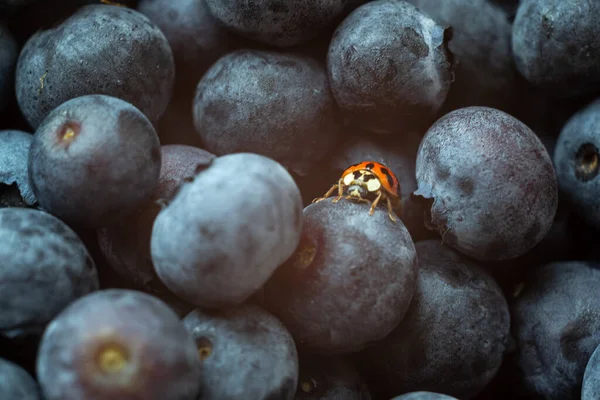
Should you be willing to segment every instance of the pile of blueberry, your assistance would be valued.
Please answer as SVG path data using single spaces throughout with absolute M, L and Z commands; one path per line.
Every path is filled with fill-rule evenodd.
M 600 0 L 0 0 L 0 400 L 492 400 L 509 399 L 600 400 L 600 29 Z

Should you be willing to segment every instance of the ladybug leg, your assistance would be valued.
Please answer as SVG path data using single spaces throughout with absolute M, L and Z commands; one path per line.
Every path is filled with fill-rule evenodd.
M 371 202 L 367 199 L 360 197 L 353 197 L 349 195 L 345 197 L 345 199 L 352 200 L 354 200 L 360 203 L 361 202 L 367 203 L 367 204 L 371 205 Z
M 377 196 L 371 205 L 370 212 L 369 210 L 369 215 L 373 215 L 374 213 L 374 211 L 377 206 L 383 195 L 383 192 L 381 191 L 380 190 Z
M 315 198 L 312 202 L 313 203 L 323 200 L 331 195 L 335 190 L 338 186 L 338 184 L 335 184 L 326 192 L 324 196 L 319 198 Z
M 338 182 L 337 189 L 338 187 L 338 196 L 331 202 L 336 203 L 343 198 L 343 189 L 342 180 L 341 178 Z
M 386 198 L 387 202 L 388 215 L 392 222 L 396 222 L 397 220 L 397 219 L 394 215 L 392 206 L 391 201 L 389 197 Z M 401 209 L 401 205 L 398 205 L 399 209 Z M 399 204 L 401 204 L 400 202 Z

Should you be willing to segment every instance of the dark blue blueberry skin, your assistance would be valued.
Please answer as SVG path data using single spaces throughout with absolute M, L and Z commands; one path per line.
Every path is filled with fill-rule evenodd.
M 36 367 L 38 380 L 46 400 L 79 400 L 84 399 L 107 400 L 194 400 L 198 397 L 201 372 L 201 367 L 193 338 L 186 330 L 180 319 L 165 303 L 153 296 L 137 291 L 121 289 L 108 289 L 95 292 L 72 303 L 48 325 L 40 344 Z
M 161 147 L 161 170 L 157 185 L 149 201 L 139 210 L 130 216 L 107 228 L 102 228 L 97 231 L 97 238 L 100 249 L 109 266 L 115 270 L 118 274 L 143 290 L 156 294 L 169 294 L 170 292 L 159 279 L 155 272 L 150 253 L 150 241 L 153 223 L 161 208 L 170 202 L 183 183 L 192 180 L 197 173 L 210 164 L 214 156 L 206 151 L 195 147 L 183 145 L 166 145 Z
M 545 90 L 548 95 L 555 97 L 573 97 L 598 92 L 600 88 L 600 42 L 598 38 L 597 20 L 600 19 L 600 3 L 595 1 L 581 0 L 564 1 L 560 0 L 522 0 L 513 23 L 512 48 L 516 66 L 522 75 L 531 83 Z
M 452 27 L 452 38 L 448 45 L 450 52 L 456 57 L 455 78 L 443 109 L 443 114 L 451 110 L 468 106 L 487 106 L 497 108 L 508 112 L 512 110 L 516 101 L 517 75 L 512 59 L 511 46 L 511 38 L 512 26 L 506 13 L 489 0 L 407 0 L 440 24 Z
M 600 398 L 600 349 L 600 345 L 594 351 L 586 366 L 583 379 L 581 400 L 595 400 Z
M 453 81 L 452 56 L 448 51 L 449 29 L 438 24 L 429 17 L 407 2 L 392 0 L 379 0 L 365 4 L 354 11 L 339 25 L 332 38 L 327 56 L 328 75 L 334 97 L 346 116 L 354 123 L 376 133 L 397 133 L 409 127 L 420 127 L 431 121 L 444 102 Z
M 550 156 L 537 136 L 523 123 L 506 113 L 487 107 L 467 107 L 448 113 L 432 125 L 422 140 L 417 157 L 416 174 L 418 189 L 414 194 L 428 200 L 431 208 L 426 222 L 429 228 L 438 232 L 443 241 L 464 254 L 481 261 L 497 261 L 513 259 L 525 254 L 541 241 L 549 231 L 554 220 L 558 204 L 558 188 L 556 175 Z
M 194 337 L 202 365 L 201 388 L 201 400 L 243 400 L 247 399 L 264 400 L 293 400 L 298 380 L 298 357 L 295 344 L 290 334 L 282 323 L 271 314 L 254 305 L 243 305 L 238 307 L 209 312 L 197 309 L 189 313 L 183 320 L 186 329 Z
M 326 357 L 300 354 L 300 370 L 298 386 L 294 400 L 371 400 L 370 392 L 363 378 L 352 363 L 348 359 L 337 356 Z
M 328 355 L 348 353 L 360 350 L 370 343 L 385 338 L 404 318 L 416 288 L 417 270 L 416 253 L 412 239 L 401 221 L 392 222 L 385 208 L 379 207 L 369 216 L 369 205 L 343 199 L 334 204 L 331 197 L 310 205 L 304 209 L 304 226 L 300 243 L 296 251 L 273 275 L 265 287 L 264 298 L 266 307 L 281 319 L 293 335 L 299 347 L 310 353 Z
M 17 184 L 16 185 L 23 200 L 26 205 L 34 205 L 37 201 L 34 195 L 29 182 L 27 160 L 31 144 L 33 139 L 33 135 L 20 131 L 6 130 L 8 131 L 0 131 L 0 184 L 9 185 Z
M 209 11 L 205 0 L 141 0 L 136 9 L 145 15 L 160 28 L 165 35 L 173 52 L 176 69 L 176 87 L 189 93 L 189 98 L 193 97 L 194 87 L 212 64 L 219 58 L 227 52 L 230 46 L 230 40 L 228 32 L 212 15 Z M 189 109 L 189 99 L 185 104 Z
M 38 210 L 17 207 L 0 209 L 0 292 L 0 334 L 10 338 L 16 338 L 41 334 L 48 322 L 73 301 L 80 297 L 98 289 L 99 284 L 95 265 L 86 248 L 76 233 L 63 222 L 51 215 Z
M 29 180 L 36 198 L 44 209 L 73 225 L 92 228 L 106 227 L 120 220 L 135 211 L 150 199 L 158 181 L 161 167 L 161 156 L 159 139 L 150 121 L 136 108 L 123 100 L 103 95 L 89 95 L 72 99 L 53 110 L 36 132 L 29 154 L 28 165 Z
M 410 309 L 398 327 L 388 336 L 359 354 L 358 363 L 374 393 L 378 393 L 380 398 L 388 398 L 403 393 L 422 390 L 443 393 L 465 400 L 474 398 L 496 375 L 504 358 L 510 338 L 510 318 L 508 304 L 500 288 L 494 280 L 483 268 L 436 240 L 420 241 L 415 244 L 419 265 L 418 285 Z
M 343 12 L 349 0 L 332 0 L 321 2 L 298 0 L 288 0 L 284 2 L 277 0 L 266 0 L 251 2 L 244 0 L 205 0 L 212 14 L 225 26 L 240 35 L 268 45 L 283 47 L 296 45 L 316 37 L 335 21 Z
M 319 63 L 309 57 L 286 53 L 252 50 L 239 50 L 224 56 L 215 63 L 198 84 L 193 106 L 195 126 L 207 149 L 218 156 L 238 152 L 251 152 L 261 154 L 274 159 L 300 175 L 304 175 L 331 150 L 338 144 L 339 126 L 334 100 L 330 92 L 325 70 Z
M 549 400 L 577 400 L 581 398 L 581 388 L 585 369 L 589 359 L 600 342 L 600 316 L 597 311 L 600 307 L 600 299 L 597 295 L 597 289 L 600 284 L 600 271 L 597 264 L 574 261 L 551 263 L 533 271 L 525 282 L 524 287 L 511 308 L 512 327 L 517 343 L 517 350 L 515 361 L 525 388 L 530 396 L 539 396 Z
M 35 130 L 51 111 L 68 100 L 81 96 L 93 94 L 103 94 L 123 99 L 142 111 L 152 122 L 156 122 L 165 110 L 171 98 L 175 72 L 172 51 L 163 33 L 143 14 L 125 7 L 104 5 L 90 5 L 81 8 L 56 27 L 41 31 L 30 37 L 22 50 L 17 64 L 16 79 L 17 99 L 23 115 Z
M 8 400 L 42 400 L 40 390 L 38 385 L 31 375 L 18 365 L 5 359 L 0 358 L 0 398 Z
M 191 182 L 184 184 L 168 206 L 159 213 L 154 223 L 151 239 L 151 255 L 156 272 L 165 285 L 179 297 L 199 307 L 216 308 L 241 304 L 265 284 L 276 268 L 289 258 L 298 246 L 302 228 L 302 204 L 299 190 L 292 178 L 282 165 L 267 157 L 250 153 L 238 153 L 215 158 L 208 167 L 199 172 Z
M 14 91 L 14 72 L 18 56 L 18 47 L 13 36 L 4 25 L 0 24 L 0 113 L 2 113 L 6 107 L 9 100 L 13 95 Z
M 592 226 L 600 230 L 600 177 L 598 173 L 600 169 L 600 155 L 599 151 L 600 145 L 600 100 L 599 98 L 581 109 L 571 117 L 563 127 L 556 144 L 554 155 L 559 187 L 566 197 L 573 205 L 573 210 Z
M 409 393 L 394 397 L 392 400 L 459 400 L 454 397 L 449 396 L 444 394 L 431 392 L 420 391 L 416 392 Z

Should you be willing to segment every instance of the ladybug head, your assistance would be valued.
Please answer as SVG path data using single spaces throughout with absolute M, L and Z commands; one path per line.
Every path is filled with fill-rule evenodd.
M 355 184 L 350 186 L 349 186 L 346 191 L 349 196 L 354 197 L 358 197 L 363 198 L 367 197 L 368 193 L 367 188 L 363 185 Z

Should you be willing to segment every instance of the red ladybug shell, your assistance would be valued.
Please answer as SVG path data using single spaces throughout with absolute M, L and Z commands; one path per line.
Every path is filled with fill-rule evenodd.
M 347 174 L 362 170 L 367 170 L 376 175 L 386 192 L 387 192 L 393 196 L 399 197 L 399 183 L 395 174 L 384 165 L 378 162 L 372 161 L 363 161 L 363 162 L 352 165 L 343 172 L 342 177 L 346 176 Z

